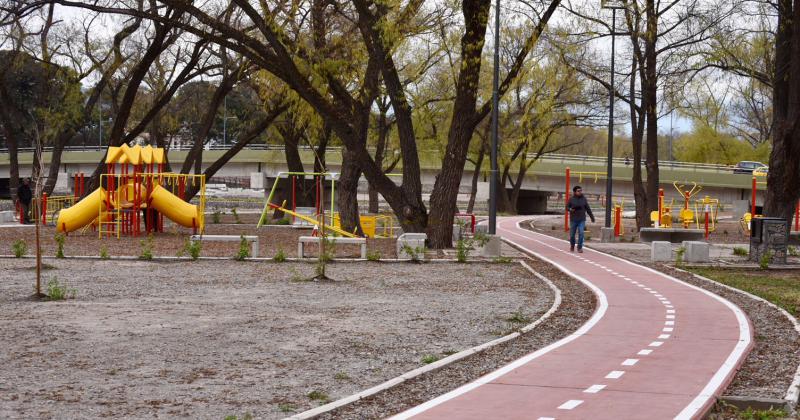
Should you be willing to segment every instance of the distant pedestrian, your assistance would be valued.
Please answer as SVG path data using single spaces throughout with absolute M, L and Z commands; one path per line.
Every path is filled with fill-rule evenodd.
M 624 164 L 627 166 L 631 165 L 630 164 L 630 159 L 627 154 L 625 157 Z
M 584 233 L 587 213 L 594 224 L 595 219 L 586 198 L 582 195 L 582 188 L 576 185 L 573 189 L 573 196 L 568 200 L 567 207 L 570 217 L 570 251 L 575 251 L 576 241 L 576 232 L 577 234 L 577 248 L 579 253 L 583 253 Z
M 30 187 L 30 178 L 25 178 L 22 185 L 18 187 L 17 191 L 17 195 L 19 203 L 22 208 L 22 215 L 23 219 L 22 222 L 26 224 L 30 223 L 30 210 L 33 193 Z

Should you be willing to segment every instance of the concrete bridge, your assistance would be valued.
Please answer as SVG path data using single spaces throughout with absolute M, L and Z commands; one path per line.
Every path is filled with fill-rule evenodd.
M 523 183 L 519 210 L 524 213 L 540 212 L 545 209 L 547 197 L 565 191 L 565 171 L 568 166 L 572 171 L 571 185 L 581 184 L 589 196 L 601 197 L 605 192 L 605 181 L 606 161 L 604 157 L 561 155 L 549 155 L 542 158 L 532 166 Z M 749 200 L 751 196 L 752 177 L 747 174 L 733 174 L 732 168 L 727 166 L 678 162 L 660 162 L 660 179 L 668 200 L 673 199 L 677 202 L 682 199 L 671 183 L 676 182 L 690 186 L 695 181 L 704 188 L 698 197 L 708 195 L 727 204 L 740 200 Z M 216 174 L 214 178 L 241 179 L 255 189 L 271 185 L 271 180 L 278 172 L 286 170 L 285 157 L 282 148 L 260 145 L 243 150 Z M 77 172 L 91 173 L 97 163 L 104 157 L 105 149 L 99 150 L 70 150 L 63 153 L 57 191 L 70 191 L 72 187 L 70 175 Z M 628 203 L 633 196 L 632 166 L 621 159 L 614 159 L 614 197 L 625 197 Z M 424 192 L 430 192 L 441 165 L 439 151 L 420 152 Z M 327 151 L 326 159 L 331 172 L 339 172 L 341 165 L 341 149 L 332 148 Z M 479 188 L 478 201 L 484 201 L 488 192 L 488 162 L 484 162 Z M 468 162 L 463 177 L 461 191 L 463 199 L 469 192 L 474 166 Z M 32 152 L 20 152 L 21 173 L 24 177 L 31 172 Z M 9 177 L 9 154 L 1 154 L 0 159 L 0 181 Z M 183 150 L 170 150 L 169 155 L 170 161 L 180 165 L 188 152 Z M 205 150 L 204 162 L 212 162 L 223 154 L 225 150 Z M 309 171 L 313 164 L 313 151 L 301 149 L 301 156 Z M 763 199 L 763 182 L 758 185 L 759 190 L 757 201 L 759 205 Z M 45 152 L 42 159 L 49 163 L 50 153 Z M 366 182 L 362 177 L 362 188 L 366 193 Z

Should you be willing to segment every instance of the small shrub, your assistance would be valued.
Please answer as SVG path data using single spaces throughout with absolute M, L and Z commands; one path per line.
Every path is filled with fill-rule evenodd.
M 64 245 L 66 240 L 66 236 L 65 235 L 61 233 L 57 233 L 54 237 L 55 243 L 56 241 L 57 247 L 55 257 L 58 258 L 63 258 L 65 257 L 64 252 Z
M 312 400 L 317 401 L 327 402 L 329 400 L 329 396 L 324 392 L 316 390 L 313 390 L 307 394 L 307 397 Z
M 403 244 L 402 249 L 405 254 L 410 258 L 411 262 L 416 263 L 421 262 L 421 257 L 424 256 L 425 248 L 423 247 L 412 247 L 407 244 Z
M 675 265 L 677 267 L 681 267 L 683 263 L 684 256 L 686 251 L 686 247 L 680 247 L 676 250 Z
M 349 380 L 350 378 L 348 374 L 344 372 L 339 372 L 335 374 L 334 379 L 339 380 Z
M 234 258 L 234 259 L 238 261 L 242 261 L 251 256 L 249 243 L 244 235 L 240 235 L 240 241 L 239 248 Z
M 181 257 L 184 255 L 188 254 L 192 260 L 197 260 L 200 255 L 202 247 L 202 241 L 193 241 L 187 238 L 182 249 L 178 251 L 177 256 Z
M 144 260 L 152 260 L 153 256 L 153 236 L 149 234 L 146 238 L 140 241 L 141 253 L 140 251 L 139 259 Z
M 505 264 L 513 262 L 513 258 L 506 256 L 498 256 L 492 261 L 496 263 L 501 263 Z
M 224 420 L 253 420 L 254 417 L 250 413 L 246 413 L 240 417 L 236 415 L 229 415 L 224 417 Z
M 287 403 L 283 403 L 278 405 L 278 408 L 280 412 L 284 413 L 288 413 L 295 412 L 296 410 L 295 406 L 291 404 Z
M 232 209 L 232 214 L 234 217 L 234 223 L 239 224 L 241 224 L 241 221 L 237 211 L 237 209 L 238 208 L 234 207 Z
M 380 261 L 382 257 L 381 253 L 378 251 L 369 251 L 366 256 L 368 261 Z
M 760 269 L 765 270 L 769 269 L 769 266 L 772 260 L 773 254 L 771 251 L 766 251 L 761 257 L 759 261 L 759 265 Z
M 456 258 L 459 263 L 466 263 L 470 252 L 474 249 L 472 245 L 472 241 L 464 239 L 458 239 L 456 246 Z
M 510 323 L 523 324 L 529 324 L 532 320 L 527 316 L 520 310 L 514 312 L 505 320 Z
M 77 291 L 73 288 L 68 288 L 65 283 L 61 283 L 54 277 L 47 282 L 47 295 L 50 300 L 64 300 L 68 298 L 75 298 Z
M 212 223 L 215 224 L 219 224 L 221 219 L 221 214 L 222 214 L 220 210 L 215 210 L 212 214 Z
M 273 261 L 280 263 L 282 263 L 286 261 L 287 257 L 283 249 L 279 248 L 273 258 Z
M 99 252 L 100 258 L 105 260 L 110 259 L 110 258 L 107 247 L 106 245 L 102 245 L 100 249 L 100 254 Z
M 286 226 L 291 224 L 291 220 L 287 218 L 283 217 L 285 218 L 278 219 L 273 222 L 274 225 L 279 225 Z
M 748 251 L 746 248 L 740 247 L 734 247 L 732 252 L 733 252 L 734 255 L 739 256 L 746 256 L 748 255 Z
M 20 258 L 27 254 L 27 245 L 25 241 L 21 239 L 17 239 L 12 245 L 12 249 L 13 253 L 16 258 Z
M 793 246 L 788 246 L 787 251 L 788 255 L 792 257 L 800 257 L 800 252 L 797 247 Z
M 422 356 L 421 362 L 425 364 L 428 364 L 433 363 L 439 360 L 439 357 L 435 355 L 429 354 Z

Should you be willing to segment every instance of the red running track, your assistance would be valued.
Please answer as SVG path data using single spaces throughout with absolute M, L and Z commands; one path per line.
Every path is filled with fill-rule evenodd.
M 498 233 L 507 241 L 535 256 L 552 263 L 593 290 L 597 298 L 596 311 L 590 319 L 573 334 L 461 387 L 400 414 L 393 418 L 438 419 L 683 419 L 700 418 L 708 411 L 728 383 L 751 348 L 752 330 L 749 320 L 739 308 L 718 296 L 669 276 L 610 255 L 589 249 L 582 254 L 569 252 L 567 242 L 521 228 L 522 218 L 502 218 L 498 224 Z

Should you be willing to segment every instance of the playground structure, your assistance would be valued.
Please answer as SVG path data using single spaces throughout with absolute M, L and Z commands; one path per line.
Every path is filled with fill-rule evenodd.
M 606 177 L 606 172 L 596 171 L 572 171 L 568 166 L 565 170 L 565 203 L 568 200 L 572 193 L 571 188 L 571 176 L 577 176 L 579 183 L 583 182 L 584 177 L 591 179 L 596 183 L 597 181 Z M 612 226 L 614 229 L 614 236 L 618 237 L 624 233 L 622 218 L 622 212 L 624 208 L 624 198 L 617 202 L 616 202 L 612 211 Z M 569 211 L 565 209 L 564 218 L 564 231 L 569 232 Z
M 57 230 L 66 233 L 91 226 L 97 228 L 98 236 L 119 237 L 123 234 L 138 236 L 142 233 L 141 222 L 144 221 L 146 233 L 163 232 L 163 218 L 166 217 L 179 225 L 192 228 L 195 234 L 204 232 L 205 190 L 205 175 L 178 174 L 163 172 L 164 150 L 159 148 L 124 145 L 120 147 L 109 147 L 105 160 L 107 171 L 100 176 L 100 187 L 69 207 L 59 210 L 56 224 Z M 195 187 L 199 197 L 199 205 L 189 204 L 184 200 L 187 187 Z M 76 189 L 76 195 L 83 190 L 83 181 Z
M 299 220 L 305 222 L 304 225 L 313 227 L 317 233 L 321 218 L 324 230 L 331 232 L 335 235 L 351 238 L 357 238 L 356 233 L 344 230 L 341 226 L 341 220 L 339 214 L 335 210 L 335 184 L 338 177 L 337 173 L 319 172 L 279 172 L 267 198 L 257 226 L 260 227 L 267 224 L 269 210 L 277 210 L 291 216 L 294 224 Z M 366 237 L 394 237 L 394 218 L 390 215 L 379 215 L 360 215 L 359 223 Z M 298 211 L 297 202 L 297 178 L 306 176 L 314 178 L 315 192 L 315 206 L 312 214 L 304 214 Z M 284 177 L 291 180 L 291 206 L 285 201 L 280 204 L 273 203 L 279 179 Z M 330 202 L 330 209 L 327 213 L 322 199 L 325 181 L 330 180 L 331 197 Z

